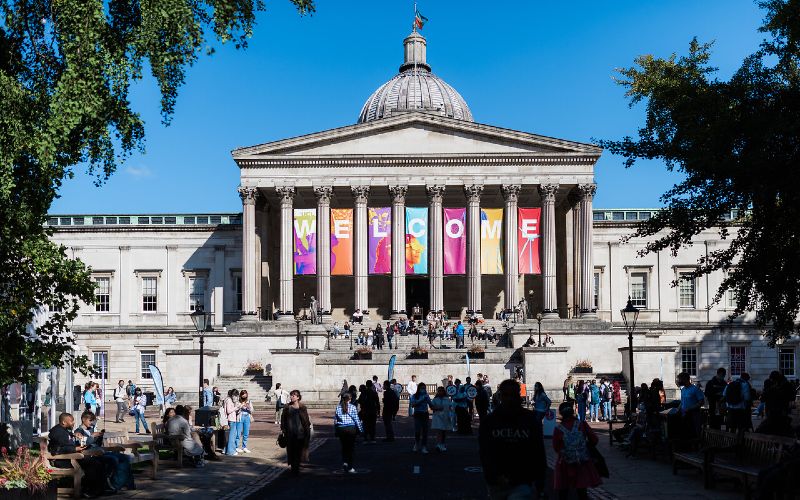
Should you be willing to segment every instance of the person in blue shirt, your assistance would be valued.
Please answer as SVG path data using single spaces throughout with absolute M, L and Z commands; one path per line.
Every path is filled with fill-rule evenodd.
M 97 402 L 94 389 L 94 383 L 90 381 L 85 384 L 85 390 L 84 388 L 83 398 L 85 406 L 85 410 L 90 411 L 94 414 L 97 414 Z
M 750 375 L 744 371 L 739 378 L 725 387 L 722 394 L 722 398 L 727 408 L 727 429 L 730 431 L 736 431 L 743 433 L 752 428 L 751 409 L 752 411 L 752 389 L 750 383 Z
M 598 417 L 600 402 L 600 389 L 593 378 L 590 383 L 589 389 L 590 397 L 590 421 L 594 422 L 598 422 Z
M 358 409 L 350 403 L 351 397 L 350 392 L 345 392 L 341 397 L 340 403 L 336 408 L 334 418 L 334 427 L 336 436 L 339 438 L 342 448 L 343 468 L 345 472 L 352 473 L 356 473 L 354 466 L 354 451 L 356 438 L 359 432 L 363 432 L 363 425 L 358 415 Z
M 415 435 L 415 443 L 413 447 L 414 452 L 420 450 L 422 454 L 427 454 L 427 439 L 429 427 L 429 408 L 432 402 L 426 390 L 426 385 L 423 383 L 419 383 L 415 393 L 409 398 L 409 405 L 413 412 Z
M 203 407 L 209 407 L 213 405 L 214 396 L 208 379 L 203 379 Z
M 464 347 L 464 327 L 460 320 L 457 324 L 455 331 L 456 337 L 456 348 Z
M 460 379 L 455 379 L 456 393 L 453 397 L 453 401 L 455 406 L 457 433 L 463 435 L 467 435 L 472 434 L 471 423 L 468 412 L 468 397 L 466 391 L 466 386 L 462 384 Z
M 689 437 L 699 437 L 701 430 L 701 419 L 700 410 L 706 400 L 703 391 L 699 388 L 691 383 L 690 375 L 684 371 L 677 376 L 677 383 L 681 391 L 681 399 L 680 410 L 684 421 L 684 425 Z

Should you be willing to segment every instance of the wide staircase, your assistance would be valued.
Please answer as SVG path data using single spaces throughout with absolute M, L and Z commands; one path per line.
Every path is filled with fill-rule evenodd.
M 250 400 L 256 405 L 263 404 L 267 399 L 267 394 L 272 388 L 272 377 L 268 377 L 263 375 L 244 375 L 242 376 L 223 376 L 217 377 L 214 381 L 214 385 L 219 388 L 223 398 L 227 395 L 228 391 L 235 388 L 240 391 L 246 388 Z

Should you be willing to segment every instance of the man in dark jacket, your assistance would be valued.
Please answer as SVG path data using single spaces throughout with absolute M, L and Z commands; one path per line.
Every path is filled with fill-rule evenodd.
M 79 453 L 85 451 L 88 447 L 80 445 L 73 433 L 74 419 L 70 413 L 61 413 L 59 417 L 59 423 L 48 432 L 48 452 L 53 455 L 61 455 Z M 85 474 L 82 483 L 83 494 L 92 498 L 102 495 L 106 488 L 109 479 L 114 471 L 107 469 L 105 464 L 97 457 L 86 457 L 78 461 Z M 54 460 L 54 466 L 61 468 L 67 468 L 71 466 L 69 460 Z
M 394 390 L 392 390 L 391 384 L 389 381 L 385 381 L 383 385 L 384 389 L 383 394 L 383 412 L 382 416 L 384 424 L 386 437 L 385 441 L 389 442 L 394 441 L 394 436 L 393 421 L 399 409 L 399 398 Z
M 481 423 L 484 421 L 488 413 L 490 402 L 489 397 L 489 393 L 485 390 L 483 381 L 479 379 L 476 383 L 475 387 L 478 389 L 475 400 L 475 407 L 478 414 Z
M 374 444 L 376 435 L 376 423 L 380 408 L 380 403 L 377 394 L 372 388 L 373 382 L 367 379 L 365 389 L 361 393 L 358 398 L 359 415 L 361 418 L 364 428 L 364 436 L 365 442 L 370 442 Z
M 723 393 L 727 384 L 726 379 L 726 368 L 720 367 L 717 371 L 716 376 L 711 379 L 706 385 L 705 396 L 708 402 L 709 412 L 709 426 L 714 429 L 720 429 L 722 423 L 724 419 L 724 415 L 722 405 L 722 401 Z
M 519 384 L 513 380 L 506 380 L 499 385 L 500 403 L 496 409 L 481 421 L 479 433 L 479 451 L 485 478 L 491 498 L 524 497 L 529 498 L 533 496 L 532 485 L 535 485 L 538 496 L 543 495 L 545 475 L 547 469 L 544 446 L 542 425 L 532 411 L 522 408 Z

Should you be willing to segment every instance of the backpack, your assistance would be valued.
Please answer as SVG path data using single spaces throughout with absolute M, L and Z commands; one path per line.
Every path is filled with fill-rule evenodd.
M 609 386 L 610 385 L 604 385 L 603 388 L 602 392 L 602 396 L 603 400 L 610 400 L 611 398 L 611 390 Z
M 561 451 L 561 456 L 567 464 L 579 464 L 589 461 L 589 456 L 586 438 L 581 428 L 581 422 L 575 421 L 571 430 L 567 429 L 563 425 L 559 424 L 557 426 L 563 434 L 563 448 Z
M 727 385 L 724 395 L 725 403 L 729 405 L 735 405 L 739 404 L 743 402 L 742 383 L 739 379 Z

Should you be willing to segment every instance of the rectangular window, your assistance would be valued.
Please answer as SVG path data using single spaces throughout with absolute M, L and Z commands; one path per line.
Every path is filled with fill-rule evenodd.
M 62 313 L 63 311 L 63 307 L 62 309 L 61 305 L 51 304 L 48 309 L 50 313 Z
M 593 305 L 594 309 L 599 309 L 600 303 L 599 299 L 600 289 L 600 279 L 601 273 L 596 271 L 593 275 Z
M 746 371 L 746 346 L 730 346 L 730 374 L 732 377 L 739 376 Z
M 110 312 L 110 277 L 94 277 L 95 285 L 95 308 L 96 312 Z
M 697 377 L 697 359 L 698 349 L 694 346 L 681 346 L 681 371 L 687 373 L 693 377 Z
M 734 289 L 727 289 L 725 296 L 725 304 L 726 308 L 731 309 L 735 309 L 737 305 L 737 299 L 736 294 Z
M 157 312 L 157 277 L 142 277 L 142 312 Z
M 795 377 L 795 348 L 791 347 L 779 347 L 779 370 L 784 376 Z
M 695 291 L 695 280 L 694 273 L 690 272 L 681 272 L 679 275 L 679 307 L 692 309 L 696 308 Z
M 141 368 L 140 373 L 142 379 L 152 379 L 152 376 L 149 370 L 148 366 L 152 364 L 152 365 L 156 365 L 156 357 L 155 350 L 141 350 L 140 353 L 140 364 Z
M 93 351 L 93 363 L 97 378 L 109 379 L 108 351 Z
M 235 311 L 241 311 L 243 302 L 242 287 L 242 278 L 240 274 L 234 277 L 235 288 L 236 306 Z
M 631 273 L 629 280 L 629 293 L 632 305 L 641 308 L 647 308 L 647 273 L 640 273 Z
M 189 279 L 189 311 L 204 310 L 205 298 L 206 281 L 205 277 L 193 277 Z

